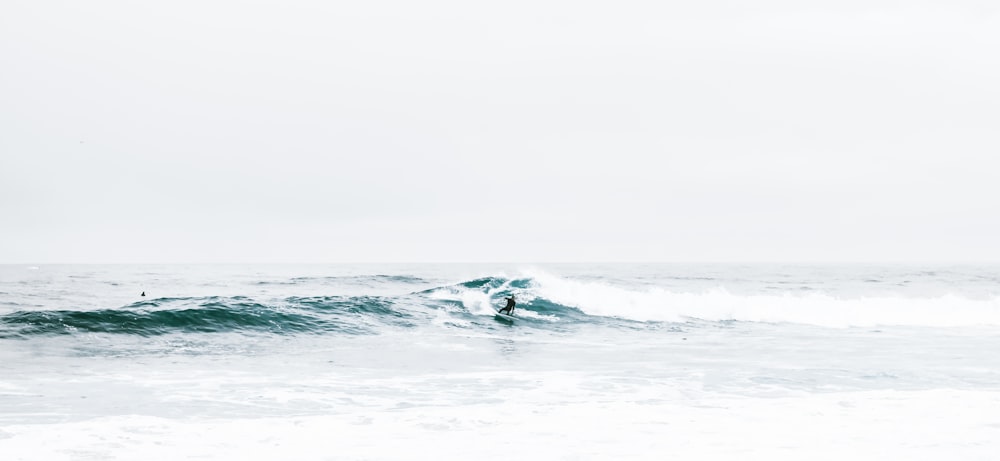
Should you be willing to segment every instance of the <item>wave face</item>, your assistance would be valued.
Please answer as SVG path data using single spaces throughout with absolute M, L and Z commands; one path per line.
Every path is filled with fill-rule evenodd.
M 393 309 L 391 300 L 375 297 L 292 297 L 271 303 L 256 302 L 244 297 L 208 297 L 204 298 L 162 298 L 132 304 L 118 309 L 21 311 L 0 316 L 0 337 L 24 337 L 49 334 L 106 333 L 151 336 L 175 333 L 227 333 L 231 332 L 289 334 L 303 333 L 308 334 L 336 333 L 343 334 L 373 334 L 381 327 L 397 326 L 402 327 L 412 326 L 409 314 Z
M 644 275 L 640 272 L 556 274 L 552 271 L 526 270 L 512 276 L 501 273 L 448 281 L 439 276 L 407 275 L 296 276 L 262 281 L 249 276 L 239 283 L 221 276 L 194 287 L 208 291 L 224 289 L 239 294 L 156 298 L 112 306 L 86 306 L 66 306 L 63 298 L 35 295 L 45 290 L 59 295 L 90 291 L 72 288 L 93 279 L 92 286 L 118 290 L 125 282 L 103 280 L 96 276 L 80 275 L 58 282 L 6 284 L 0 299 L 0 338 L 25 338 L 49 335 L 106 334 L 146 336 L 227 333 L 285 335 L 375 335 L 392 329 L 433 328 L 498 329 L 493 313 L 508 295 L 518 298 L 517 314 L 522 328 L 559 330 L 587 325 L 600 327 L 645 324 L 699 325 L 708 322 L 762 322 L 774 324 L 801 324 L 835 328 L 892 325 L 935 327 L 1000 326 L 1000 298 L 990 292 L 998 279 L 995 273 L 971 271 L 952 273 L 925 271 L 856 276 L 803 274 L 790 280 L 787 274 L 751 276 L 735 271 Z M 359 285 L 372 287 L 380 296 L 306 294 L 342 291 L 356 292 Z M 943 290 L 974 287 L 954 294 Z

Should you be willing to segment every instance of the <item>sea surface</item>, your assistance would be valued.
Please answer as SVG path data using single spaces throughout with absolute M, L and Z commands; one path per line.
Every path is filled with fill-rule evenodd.
M 516 265 L 370 265 L 10 265 L 0 266 L 0 458 L 4 460 L 172 460 L 187 459 L 276 460 L 490 459 L 519 460 L 716 459 L 739 460 L 1000 460 L 1000 266 L 940 265 L 727 265 L 639 264 Z M 513 323 L 493 316 L 509 294 L 518 300 Z

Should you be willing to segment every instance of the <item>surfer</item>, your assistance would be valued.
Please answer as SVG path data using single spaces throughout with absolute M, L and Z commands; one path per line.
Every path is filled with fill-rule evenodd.
M 508 315 L 513 315 L 513 310 L 516 304 L 513 293 L 511 296 L 505 299 L 507 302 L 506 306 L 499 310 L 498 313 L 503 313 L 506 311 Z
M 146 295 L 144 291 L 141 293 L 142 298 L 143 297 L 147 296 Z

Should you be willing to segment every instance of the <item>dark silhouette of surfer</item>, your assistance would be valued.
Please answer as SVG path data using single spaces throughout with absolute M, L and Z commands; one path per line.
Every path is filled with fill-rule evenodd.
M 147 296 L 146 295 L 144 291 L 141 293 L 142 298 L 143 297 Z
M 514 295 L 509 296 L 511 297 L 505 298 L 507 302 L 506 306 L 499 310 L 498 313 L 503 313 L 505 312 L 509 315 L 513 315 L 513 310 L 516 304 L 514 297 Z

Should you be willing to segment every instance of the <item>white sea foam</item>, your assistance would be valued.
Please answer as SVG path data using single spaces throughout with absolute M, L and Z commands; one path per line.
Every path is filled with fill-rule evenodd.
M 527 270 L 524 275 L 532 280 L 532 295 L 566 306 L 577 308 L 590 315 L 616 317 L 641 321 L 685 321 L 690 319 L 751 321 L 755 322 L 796 323 L 834 327 L 892 325 L 949 327 L 961 326 L 1000 325 L 1000 297 L 978 300 L 949 295 L 931 298 L 884 297 L 840 298 L 825 294 L 737 295 L 720 288 L 696 293 L 675 292 L 660 288 L 640 290 L 620 287 L 597 281 L 581 281 L 569 279 L 538 270 Z
M 541 406 L 533 392 L 517 393 L 530 399 L 480 399 L 473 412 L 468 405 L 403 406 L 386 409 L 367 409 L 336 415 L 232 419 L 188 420 L 129 415 L 102 417 L 85 421 L 39 425 L 10 425 L 0 432 L 0 450 L 18 459 L 37 460 L 119 459 L 168 460 L 198 458 L 256 460 L 291 459 L 420 459 L 453 460 L 482 459 L 626 459 L 881 460 L 888 458 L 919 460 L 995 460 L 996 438 L 995 412 L 1000 404 L 996 393 L 963 391 L 927 391 L 904 393 L 888 391 L 810 395 L 769 399 L 707 398 L 693 404 L 681 397 L 641 402 L 616 393 L 613 400 L 560 402 L 558 395 L 544 394 Z

